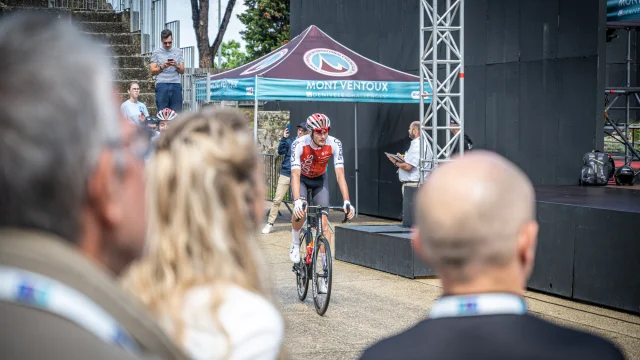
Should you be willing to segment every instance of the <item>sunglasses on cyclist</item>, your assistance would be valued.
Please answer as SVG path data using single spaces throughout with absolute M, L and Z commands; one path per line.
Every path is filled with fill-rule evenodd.
M 318 128 L 314 129 L 314 132 L 317 134 L 323 134 L 321 133 L 326 132 L 328 133 L 330 129 L 330 127 L 324 127 L 322 128 Z

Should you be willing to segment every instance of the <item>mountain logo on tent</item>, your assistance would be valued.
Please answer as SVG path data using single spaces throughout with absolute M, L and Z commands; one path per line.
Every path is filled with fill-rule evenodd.
M 339 77 L 349 76 L 357 73 L 358 67 L 352 59 L 345 55 L 337 51 L 324 48 L 318 48 L 307 51 L 304 55 L 303 60 L 308 67 L 314 71 L 324 75 Z
M 270 66 L 275 64 L 284 58 L 284 56 L 288 53 L 288 49 L 285 48 L 265 58 L 249 68 L 239 75 L 245 75 L 257 72 Z

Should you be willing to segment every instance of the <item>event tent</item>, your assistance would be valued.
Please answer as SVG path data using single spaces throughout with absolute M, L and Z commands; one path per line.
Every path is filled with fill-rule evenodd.
M 267 55 L 243 66 L 229 71 L 211 76 L 211 100 L 245 100 L 320 101 L 398 103 L 418 103 L 420 86 L 419 77 L 392 69 L 362 56 L 352 51 L 331 38 L 317 27 L 312 25 L 289 42 Z
M 257 140 L 258 101 L 272 100 L 293 101 L 367 102 L 384 103 L 420 103 L 420 77 L 395 70 L 360 55 L 334 40 L 313 24 L 286 44 L 267 55 L 243 66 L 210 77 L 210 100 L 255 101 L 254 120 L 254 136 Z M 355 139 L 356 197 L 356 211 L 358 208 L 358 177 L 357 106 L 354 112 Z M 431 87 L 424 82 L 424 103 L 430 103 Z

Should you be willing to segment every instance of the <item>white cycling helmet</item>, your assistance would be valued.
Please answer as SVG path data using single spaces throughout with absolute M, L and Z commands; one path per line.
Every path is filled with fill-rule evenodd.
M 327 116 L 321 113 L 315 113 L 307 118 L 306 125 L 308 130 L 312 131 L 318 129 L 329 131 L 331 127 L 330 120 Z
M 177 116 L 176 112 L 168 108 L 166 108 L 158 112 L 157 116 L 158 120 L 163 121 L 167 121 L 175 119 Z

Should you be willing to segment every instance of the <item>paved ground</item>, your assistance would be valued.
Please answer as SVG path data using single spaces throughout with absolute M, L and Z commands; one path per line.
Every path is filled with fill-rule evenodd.
M 270 235 L 261 235 L 260 240 L 265 260 L 268 264 L 277 300 L 286 322 L 285 345 L 289 359 L 357 359 L 366 347 L 380 339 L 404 330 L 426 317 L 430 308 L 441 292 L 440 280 L 434 279 L 412 280 L 340 261 L 334 260 L 333 289 L 329 308 L 324 317 L 317 316 L 310 295 L 304 303 L 297 299 L 295 279 L 288 256 L 291 235 L 290 226 L 280 216 Z M 640 359 L 640 317 L 624 313 L 527 291 L 526 298 L 530 312 L 545 319 L 567 326 L 583 329 L 611 339 L 624 351 L 628 359 Z M 382 220 L 361 216 L 355 223 L 361 224 L 386 222 Z M 308 341 L 306 334 L 314 334 L 322 337 L 325 341 Z M 339 223 L 339 214 L 333 221 Z M 288 212 L 283 206 L 283 214 Z

